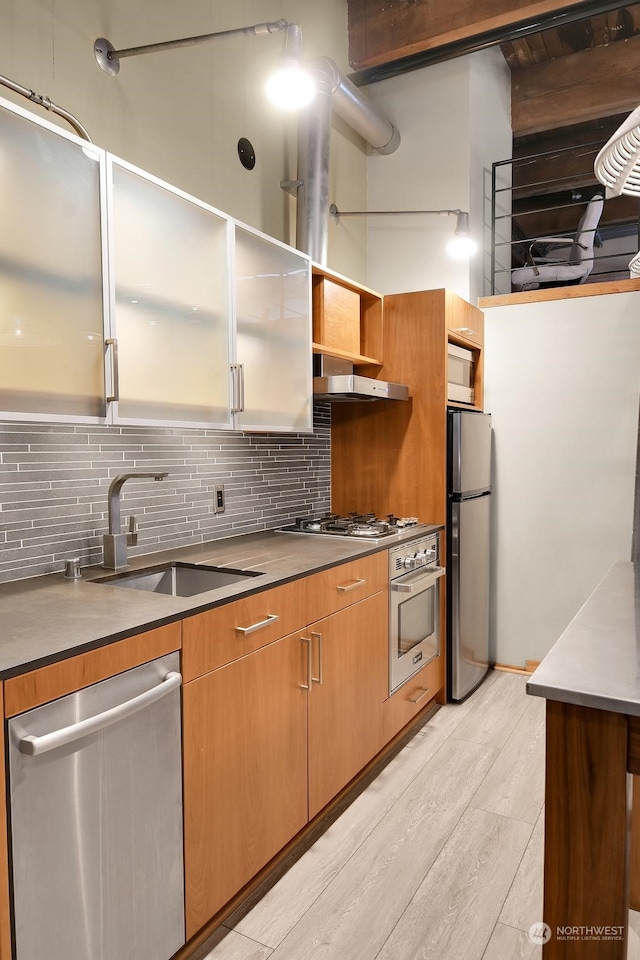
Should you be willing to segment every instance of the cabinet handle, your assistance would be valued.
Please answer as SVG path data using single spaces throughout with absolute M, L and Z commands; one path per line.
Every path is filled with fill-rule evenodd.
M 408 697 L 408 701 L 414 704 L 418 703 L 425 699 L 429 692 L 429 688 L 418 688 L 421 692 L 415 696 Z
M 236 626 L 235 631 L 245 635 L 252 633 L 269 625 L 276 623 L 279 619 L 279 615 L 267 615 L 266 618 L 258 622 L 247 627 Z
M 311 687 L 312 679 L 312 641 L 311 637 L 302 637 L 301 641 L 307 644 L 307 684 L 301 683 L 300 687 L 304 690 L 310 691 Z
M 318 667 L 319 665 L 318 677 L 311 676 L 311 681 L 319 684 L 320 686 L 323 682 L 323 633 L 313 632 L 311 634 L 311 639 L 317 638 L 318 642 Z
M 362 585 L 366 584 L 366 579 L 355 579 L 346 583 L 337 585 L 336 590 L 343 592 L 347 592 L 357 588 Z
M 457 332 L 461 334 L 466 335 L 476 336 L 477 332 L 471 328 L 464 326 L 456 328 L 452 328 L 453 332 Z
M 231 413 L 240 413 L 244 411 L 244 369 L 243 364 L 231 364 L 233 395 L 232 408 Z
M 109 338 L 105 340 L 105 344 L 111 348 L 111 352 L 112 386 L 113 395 L 107 397 L 107 402 L 115 402 L 119 400 L 119 374 L 118 351 L 118 342 L 116 338 Z

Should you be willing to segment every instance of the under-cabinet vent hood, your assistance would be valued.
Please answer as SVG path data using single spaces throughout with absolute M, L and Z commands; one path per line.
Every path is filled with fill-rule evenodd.
M 314 360 L 314 376 L 313 383 L 314 399 L 333 402 L 358 401 L 366 401 L 386 399 L 395 400 L 409 400 L 409 390 L 407 386 L 357 375 L 353 371 L 353 365 L 348 361 L 323 355 L 315 355 Z

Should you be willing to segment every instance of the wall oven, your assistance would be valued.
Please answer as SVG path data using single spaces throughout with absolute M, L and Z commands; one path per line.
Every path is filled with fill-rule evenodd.
M 393 548 L 389 552 L 390 598 L 389 649 L 389 694 L 394 692 L 440 653 L 440 579 L 446 570 L 439 566 L 438 534 L 434 534 Z

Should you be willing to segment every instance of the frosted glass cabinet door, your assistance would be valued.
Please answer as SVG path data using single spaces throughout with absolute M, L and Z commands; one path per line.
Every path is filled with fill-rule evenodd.
M 110 159 L 112 202 L 112 267 L 114 333 L 117 340 L 119 385 L 115 422 L 151 422 L 230 427 L 230 329 L 229 310 L 228 221 L 200 202 Z
M 235 273 L 237 360 L 243 367 L 244 391 L 244 410 L 237 414 L 236 423 L 240 429 L 285 432 L 312 432 L 311 306 L 310 263 L 304 256 L 271 240 L 235 225 Z
M 3 174 L 0 195 L 0 410 L 4 418 L 49 419 L 104 418 L 106 411 L 105 388 L 101 226 L 101 169 L 105 163 L 103 152 L 27 117 L 23 112 L 0 105 L 0 168 Z

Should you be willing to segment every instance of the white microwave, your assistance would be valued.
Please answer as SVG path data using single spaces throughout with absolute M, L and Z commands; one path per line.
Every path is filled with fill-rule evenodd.
M 474 404 L 474 354 L 471 350 L 448 343 L 448 388 L 447 397 L 449 401 Z

